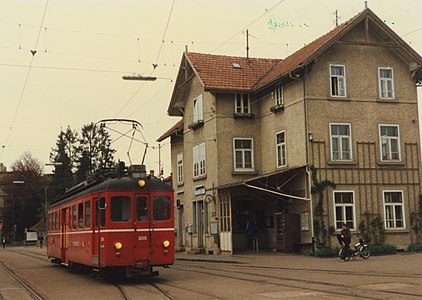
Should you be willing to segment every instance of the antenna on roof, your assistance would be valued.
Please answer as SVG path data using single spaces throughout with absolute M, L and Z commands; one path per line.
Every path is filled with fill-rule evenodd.
M 339 20 L 338 14 L 338 10 L 335 10 L 335 26 L 338 27 L 338 18 Z
M 248 60 L 249 58 L 249 32 L 247 28 L 246 33 L 246 56 Z

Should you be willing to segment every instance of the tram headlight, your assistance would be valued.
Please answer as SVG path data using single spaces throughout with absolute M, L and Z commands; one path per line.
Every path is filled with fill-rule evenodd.
M 145 180 L 140 179 L 139 181 L 138 179 L 138 186 L 142 188 L 143 186 L 144 188 L 146 184 Z
M 163 243 L 163 245 L 166 249 L 167 248 L 170 246 L 170 242 L 167 240 L 166 239 Z
M 122 243 L 118 242 L 117 241 L 114 245 L 114 246 L 116 250 L 120 250 L 122 247 L 123 246 Z

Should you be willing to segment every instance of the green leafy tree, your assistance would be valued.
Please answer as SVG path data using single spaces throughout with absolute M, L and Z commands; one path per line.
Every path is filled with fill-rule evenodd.
M 51 150 L 50 156 L 50 160 L 54 163 L 60 163 L 61 165 L 55 167 L 54 175 L 53 175 L 49 184 L 49 194 L 48 196 L 49 200 L 54 199 L 63 194 L 66 190 L 68 188 L 75 184 L 75 180 L 73 174 L 73 170 L 76 165 L 76 161 L 77 145 L 73 143 L 75 143 L 75 138 L 77 138 L 77 133 L 73 131 L 68 127 L 66 131 L 62 131 L 60 132 L 56 142 L 56 148 Z
M 82 127 L 81 133 L 81 137 L 79 140 L 79 154 L 77 174 L 78 181 L 84 180 L 87 176 L 97 169 L 104 168 L 113 167 L 114 163 L 114 159 L 113 155 L 117 151 L 111 148 L 111 138 L 109 134 L 103 126 L 95 126 L 93 122 Z

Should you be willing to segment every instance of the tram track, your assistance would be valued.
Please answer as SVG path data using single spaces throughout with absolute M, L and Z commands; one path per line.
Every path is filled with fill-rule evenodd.
M 240 272 L 237 270 L 233 271 L 203 266 L 191 266 L 192 269 L 184 268 L 179 266 L 175 266 L 172 268 L 181 271 L 198 273 L 238 280 L 254 283 L 263 283 L 278 286 L 282 286 L 292 288 L 296 288 L 313 292 L 320 292 L 333 295 L 346 294 L 351 296 L 362 297 L 364 294 L 366 299 L 386 299 L 390 297 L 396 297 L 400 296 L 405 297 L 411 297 L 415 299 L 420 299 L 420 295 L 404 292 L 383 290 L 381 291 L 371 290 L 371 294 L 377 294 L 377 296 L 371 296 L 367 295 L 368 290 L 362 288 L 349 286 L 333 282 L 324 282 L 306 279 L 292 279 L 291 277 L 277 276 L 265 274 L 260 274 L 260 279 L 249 279 L 243 276 L 255 276 L 258 274 L 251 272 Z M 276 279 L 279 282 L 271 282 Z M 342 275 L 346 275 L 348 274 L 343 272 Z M 210 271 L 217 272 L 212 274 Z
M 22 286 L 29 294 L 33 299 L 38 300 L 45 300 L 48 299 L 34 289 L 32 286 L 21 277 L 8 267 L 2 262 L 0 262 L 0 266 Z
M 395 278 L 411 279 L 418 278 L 422 278 L 422 274 L 418 273 L 400 274 L 389 272 L 373 272 L 375 271 L 367 272 L 368 271 L 363 272 L 348 270 L 346 274 L 343 270 L 324 269 L 306 268 L 280 267 L 266 266 L 253 265 L 233 264 L 224 262 L 224 266 L 229 266 L 235 268 L 244 269 L 249 268 L 247 269 L 253 268 L 259 270 L 282 271 L 295 271 L 312 272 L 325 274 L 340 275 L 366 276 L 376 277 L 385 276 Z M 194 266 L 198 264 L 185 264 L 186 265 L 190 265 Z
M 13 249 L 8 249 L 8 251 L 14 253 L 29 257 L 45 262 L 49 262 L 48 258 L 46 255 L 39 253 L 34 252 L 30 252 L 19 250 Z

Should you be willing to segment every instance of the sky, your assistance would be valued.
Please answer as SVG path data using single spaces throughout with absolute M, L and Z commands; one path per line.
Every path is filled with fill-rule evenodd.
M 283 58 L 334 28 L 336 22 L 343 23 L 364 9 L 364 0 L 119 0 L 0 0 L 0 161 L 10 170 L 11 165 L 27 150 L 44 165 L 50 162 L 50 153 L 60 132 L 68 127 L 79 132 L 84 125 L 104 119 L 115 118 L 134 119 L 143 125 L 142 133 L 132 144 L 130 138 L 121 138 L 112 130 L 113 146 L 117 151 L 114 158 L 127 162 L 140 163 L 145 145 L 136 141 L 145 139 L 148 144 L 147 169 L 157 171 L 160 163 L 166 176 L 170 174 L 170 139 L 165 140 L 159 148 L 156 139 L 179 120 L 166 115 L 183 51 L 240 56 L 246 56 L 246 28 L 249 33 L 250 57 Z M 368 7 L 416 51 L 422 55 L 422 0 L 368 0 Z M 122 76 L 132 74 L 150 75 L 159 78 L 152 82 L 122 80 Z M 129 127 L 117 124 L 113 129 L 119 132 L 128 132 Z M 419 87 L 419 99 L 422 103 L 422 91 Z M 51 167 L 45 166 L 45 171 L 50 173 Z

